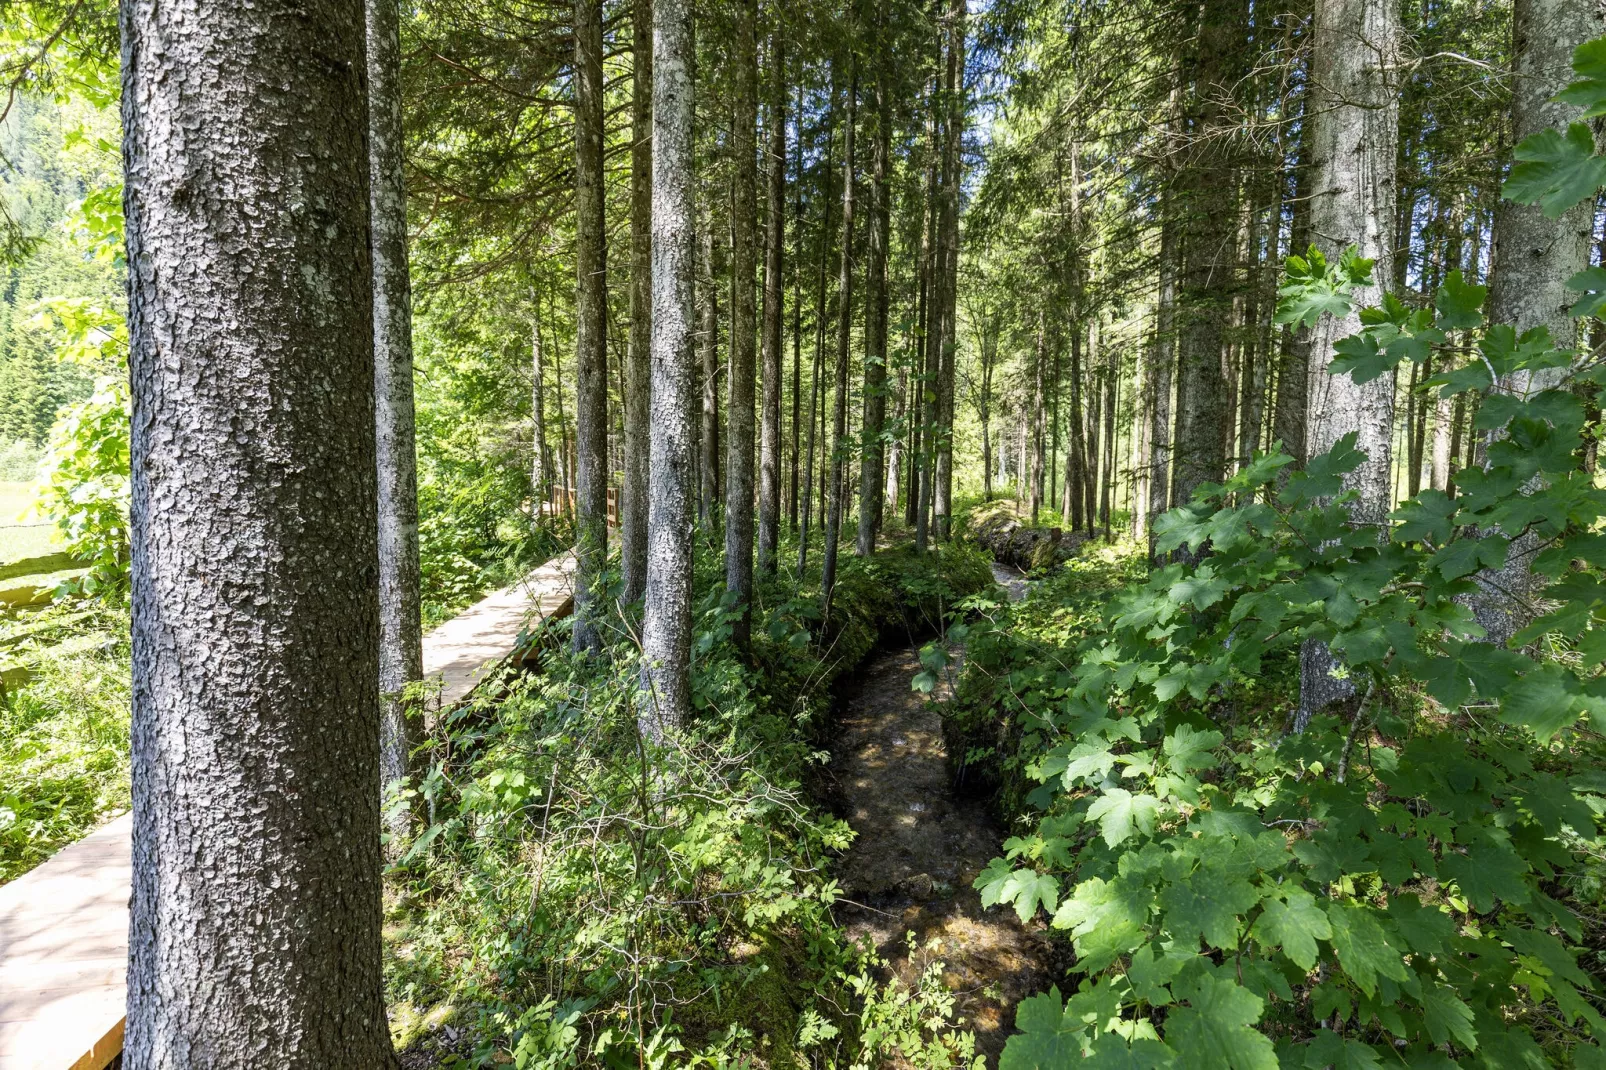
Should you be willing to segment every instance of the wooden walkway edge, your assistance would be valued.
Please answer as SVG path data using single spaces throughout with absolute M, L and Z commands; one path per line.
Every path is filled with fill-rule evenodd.
M 0 1070 L 102 1070 L 121 1052 L 125 1009 L 131 817 L 125 814 L 0 889 Z M 423 645 L 425 676 L 439 685 L 442 709 L 457 705 L 519 653 L 520 639 L 537 620 L 560 618 L 570 612 L 575 559 L 572 551 L 532 571 L 517 584 L 491 595 L 426 635 Z

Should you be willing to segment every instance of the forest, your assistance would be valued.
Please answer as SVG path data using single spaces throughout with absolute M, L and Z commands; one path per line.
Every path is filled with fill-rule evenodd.
M 77 849 L 128 823 L 114 1045 L 71 1068 L 986 1068 L 1606 1070 L 1606 419 L 1606 0 L 253 0 L 0 0 L 0 1070 L 36 1067 L 6 1033 L 24 993 L 20 904 Z M 430 659 L 477 614 L 511 599 L 523 608 L 461 697 Z

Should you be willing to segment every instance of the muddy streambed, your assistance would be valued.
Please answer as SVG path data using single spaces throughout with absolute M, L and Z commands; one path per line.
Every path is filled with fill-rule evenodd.
M 913 987 L 929 961 L 944 962 L 943 982 L 956 996 L 957 1013 L 993 1066 L 1013 1028 L 1015 1004 L 1061 979 L 1064 963 L 1039 922 L 1023 926 L 1009 909 L 984 910 L 971 882 L 1001 850 L 1004 833 L 981 800 L 958 797 L 952 786 L 939 713 L 922 695 L 911 690 L 911 680 L 920 670 L 917 645 L 874 654 L 844 691 L 833 753 L 835 808 L 858 832 L 854 845 L 839 867 L 839 879 L 849 903 L 839 904 L 838 915 L 852 938 L 868 937 L 897 976 Z M 1019 573 L 998 566 L 994 569 L 1013 602 L 1023 595 L 1026 583 Z M 905 934 L 915 933 L 917 953 L 910 955 Z

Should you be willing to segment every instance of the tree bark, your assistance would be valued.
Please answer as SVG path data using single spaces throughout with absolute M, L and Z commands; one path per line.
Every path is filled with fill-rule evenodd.
M 652 40 L 653 0 L 632 0 L 633 63 L 630 186 L 630 236 L 631 260 L 630 320 L 625 371 L 623 484 L 620 495 L 620 550 L 623 603 L 632 604 L 643 596 L 646 579 L 650 438 L 651 322 L 652 288 L 653 59 Z
M 794 240 L 798 253 L 798 262 L 794 264 L 792 321 L 793 361 L 791 399 L 791 464 L 788 503 L 789 528 L 794 533 L 798 532 L 800 520 L 801 403 L 802 299 L 804 282 L 801 267 L 804 227 L 802 137 L 800 128 L 794 149 L 795 171 L 798 176 L 794 197 Z M 803 91 L 799 85 L 796 113 L 800 122 L 803 112 Z
M 1174 313 L 1176 295 L 1175 242 L 1174 228 L 1168 220 L 1162 223 L 1154 340 L 1151 352 L 1150 469 L 1151 476 L 1147 508 L 1150 519 L 1147 531 L 1153 532 L 1152 520 L 1170 508 L 1170 439 L 1172 424 L 1171 406 L 1175 358 Z M 1153 542 L 1151 533 L 1149 547 L 1152 556 Z
M 533 453 L 532 468 L 532 529 L 538 529 L 543 523 L 547 504 L 551 501 L 553 461 L 545 427 L 545 376 L 540 319 L 538 312 L 531 317 Z M 532 294 L 532 306 L 538 306 Z
M 575 72 L 576 348 L 576 500 L 577 568 L 575 584 L 573 645 L 576 652 L 600 652 L 602 640 L 601 622 L 607 612 L 599 585 L 607 564 L 607 505 L 608 471 L 606 234 L 604 220 L 603 145 L 604 128 L 603 15 L 601 0 L 574 0 Z
M 139 1070 L 230 1070 L 263 1067 L 396 1066 L 381 994 L 380 637 L 374 307 L 369 241 L 370 195 L 364 4 L 356 0 L 301 4 L 292 19 L 270 6 L 127 0 L 122 7 L 122 103 L 132 403 L 132 887 L 124 1065 Z
M 831 250 L 833 203 L 831 183 L 833 174 L 834 127 L 837 91 L 834 67 L 824 133 L 826 142 L 823 198 L 824 214 L 821 228 L 815 303 L 815 334 L 810 387 L 810 405 L 797 566 L 797 575 L 801 580 L 806 568 L 810 530 L 813 519 L 815 487 L 815 457 L 824 400 L 822 377 L 827 285 Z
M 864 398 L 860 496 L 856 551 L 860 557 L 873 555 L 881 528 L 885 495 L 883 472 L 885 461 L 883 434 L 886 418 L 888 327 L 889 320 L 888 263 L 891 215 L 889 175 L 890 166 L 891 102 L 885 76 L 890 57 L 885 52 L 885 28 L 878 18 L 876 29 L 877 71 L 874 82 L 874 138 L 872 148 L 864 335 L 865 349 L 863 381 Z
M 401 116 L 399 18 L 397 0 L 368 0 L 366 29 L 369 96 L 370 245 L 373 276 L 374 377 L 377 455 L 381 722 L 381 785 L 387 793 L 418 773 L 414 756 L 422 736 L 422 711 L 406 691 L 423 679 L 411 306 Z M 393 849 L 410 833 L 415 815 L 406 806 L 394 806 L 385 815 Z
M 967 113 L 966 61 L 967 9 L 965 0 L 952 0 L 947 17 L 949 41 L 945 82 L 945 104 L 942 200 L 943 232 L 937 247 L 941 271 L 937 389 L 939 429 L 936 438 L 935 490 L 933 500 L 934 525 L 939 539 L 946 541 L 951 533 L 955 362 L 957 350 L 957 280 L 960 249 L 960 209 L 959 190 L 963 177 L 960 150 Z
M 851 62 L 844 131 L 844 160 L 840 262 L 837 297 L 837 334 L 831 456 L 829 467 L 828 499 L 829 509 L 824 529 L 821 588 L 824 611 L 828 618 L 835 583 L 839 541 L 845 508 L 844 462 L 848 446 L 846 426 L 849 358 L 852 322 L 853 242 L 855 219 L 855 151 L 858 69 L 856 56 Z
M 1223 371 L 1224 327 L 1233 305 L 1237 179 L 1237 115 L 1230 109 L 1242 59 L 1241 28 L 1246 18 L 1248 5 L 1234 1 L 1204 5 L 1196 52 L 1190 59 L 1192 82 L 1183 123 L 1193 141 L 1188 162 L 1179 169 L 1175 182 L 1179 251 L 1178 301 L 1176 310 L 1178 357 L 1177 425 L 1173 449 L 1173 503 L 1186 503 L 1203 483 L 1222 481 L 1226 465 L 1225 432 L 1229 389 Z
M 1538 208 L 1501 200 L 1495 210 L 1489 296 L 1489 322 L 1512 324 L 1519 333 L 1538 327 L 1546 327 L 1558 346 L 1568 348 L 1576 343 L 1576 326 L 1567 311 L 1578 295 L 1565 289 L 1565 281 L 1589 266 L 1596 200 L 1589 198 L 1556 220 L 1546 218 Z M 1578 45 L 1602 33 L 1602 6 L 1595 0 L 1515 0 L 1513 11 L 1513 67 L 1512 122 L 1515 141 L 1546 128 L 1563 127 L 1579 118 L 1580 109 L 1551 99 L 1571 80 L 1570 58 Z M 1486 631 L 1484 641 L 1502 646 L 1533 617 L 1533 596 L 1538 585 L 1530 565 L 1540 546 L 1536 539 L 1520 534 L 1510 543 L 1504 567 L 1475 575 L 1479 590 L 1473 600 L 1474 616 Z M 1526 397 L 1559 386 L 1566 369 L 1548 369 L 1538 373 L 1522 372 L 1505 377 L 1497 386 L 1500 391 Z
M 701 267 L 699 347 L 701 352 L 700 496 L 699 519 L 705 530 L 711 530 L 717 520 L 720 480 L 720 430 L 718 381 L 719 373 L 717 276 L 719 248 L 715 241 L 711 219 L 705 214 L 701 235 L 703 247 Z
M 694 438 L 694 380 L 692 338 L 695 214 L 693 132 L 692 19 L 688 0 L 655 0 L 653 7 L 653 156 L 652 195 L 651 478 L 642 646 L 643 731 L 656 740 L 685 723 L 691 712 L 689 671 L 693 558 Z
M 1317 243 L 1333 261 L 1352 243 L 1362 256 L 1375 260 L 1374 279 L 1389 279 L 1392 269 L 1398 98 L 1395 90 L 1399 28 L 1397 0 L 1317 0 L 1313 30 L 1310 123 L 1312 185 L 1311 228 Z M 1360 330 L 1359 307 L 1381 303 L 1381 283 L 1374 283 L 1351 294 L 1356 310 L 1344 317 L 1324 316 L 1311 332 L 1307 457 L 1325 453 L 1346 433 L 1357 432 L 1356 445 L 1368 459 L 1344 481 L 1359 496 L 1348 506 L 1351 524 L 1384 530 L 1392 507 L 1391 452 L 1396 387 L 1392 373 L 1358 386 L 1351 377 L 1327 374 L 1337 341 Z M 1301 654 L 1301 694 L 1294 728 L 1301 731 L 1315 712 L 1354 693 L 1352 682 L 1334 677 L 1335 660 L 1323 643 L 1307 642 Z
M 1031 407 L 1031 464 L 1030 487 L 1028 496 L 1030 520 L 1033 525 L 1037 525 L 1043 500 L 1045 471 L 1043 422 L 1044 418 L 1044 386 L 1043 375 L 1045 359 L 1044 348 L 1044 312 L 1039 308 L 1035 337 Z
M 767 121 L 767 217 L 763 291 L 761 443 L 758 530 L 758 571 L 763 577 L 776 575 L 781 503 L 782 333 L 784 276 L 786 153 L 785 107 L 786 97 L 784 35 L 779 25 L 771 33 L 770 98 Z
M 733 157 L 732 182 L 731 321 L 726 428 L 725 517 L 725 579 L 727 591 L 734 596 L 736 615 L 732 621 L 732 639 L 738 649 L 747 650 L 750 641 L 755 522 L 754 501 L 756 319 L 754 286 L 757 233 L 757 184 L 756 147 L 758 58 L 756 32 L 756 0 L 735 0 L 731 148 Z

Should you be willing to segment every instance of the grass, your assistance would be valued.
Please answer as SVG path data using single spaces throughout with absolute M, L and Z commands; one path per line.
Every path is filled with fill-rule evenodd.
M 121 611 L 80 603 L 0 619 L 0 642 L 9 676 L 30 675 L 26 685 L 8 690 L 0 709 L 0 884 L 15 878 L 129 806 L 128 766 L 130 679 L 127 617 Z
M 59 549 L 55 525 L 30 516 L 33 499 L 33 483 L 25 481 L 0 481 L 0 564 L 54 552 Z

